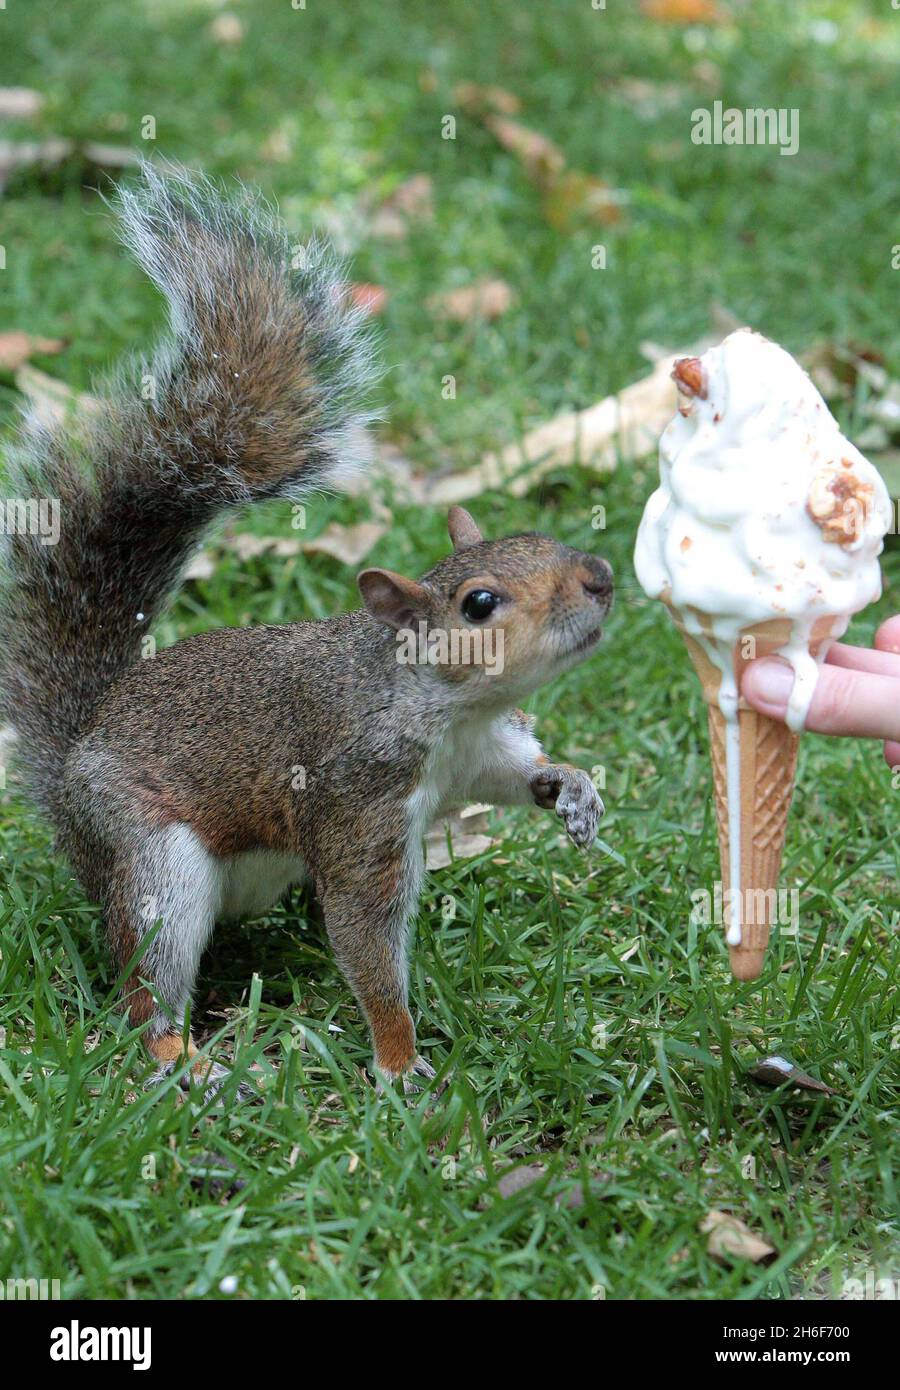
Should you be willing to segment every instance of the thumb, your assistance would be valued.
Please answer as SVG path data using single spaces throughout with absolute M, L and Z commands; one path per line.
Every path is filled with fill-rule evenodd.
M 893 677 L 826 664 L 822 667 L 805 723 L 806 730 L 826 734 L 878 738 L 894 744 L 900 743 L 900 683 Z M 750 663 L 744 674 L 740 691 L 748 704 L 761 713 L 777 719 L 784 719 L 794 679 L 793 671 L 787 662 L 779 658 L 767 658 Z

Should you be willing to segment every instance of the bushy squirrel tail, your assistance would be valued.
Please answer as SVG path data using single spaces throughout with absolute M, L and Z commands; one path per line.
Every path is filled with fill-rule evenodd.
M 68 749 L 87 727 L 100 696 L 141 653 L 142 640 L 178 582 L 182 569 L 207 527 L 223 510 L 260 500 L 340 487 L 366 459 L 363 406 L 375 374 L 368 337 L 329 249 L 317 243 L 294 247 L 268 208 L 249 196 L 227 199 L 207 181 L 167 168 L 161 174 L 145 165 L 139 185 L 119 191 L 116 202 L 123 240 L 169 302 L 170 331 L 145 362 L 137 356 L 122 366 L 101 396 L 99 408 L 70 426 L 47 428 L 29 420 L 12 450 L 5 492 L 23 519 L 41 502 L 49 516 L 58 505 L 58 541 L 33 526 L 5 526 L 0 572 L 0 707 L 19 735 L 19 758 L 36 801 L 53 815 L 61 793 L 61 772 Z

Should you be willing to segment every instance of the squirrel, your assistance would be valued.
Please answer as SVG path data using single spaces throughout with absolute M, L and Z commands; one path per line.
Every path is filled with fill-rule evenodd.
M 206 631 L 142 660 L 143 642 L 212 522 L 246 503 L 339 488 L 365 463 L 365 400 L 376 375 L 369 335 L 332 252 L 320 243 L 294 248 L 276 216 L 259 198 L 233 198 L 201 176 L 144 166 L 139 182 L 116 195 L 122 239 L 168 301 L 170 328 L 150 359 L 121 367 L 94 412 L 72 424 L 24 423 L 10 462 L 9 487 L 23 496 L 58 499 L 61 530 L 56 545 L 26 533 L 5 535 L 0 593 L 0 703 L 18 735 L 26 789 L 55 827 L 57 842 L 89 896 L 101 905 L 113 961 L 126 978 L 123 1004 L 156 1061 L 155 1073 L 220 1088 L 229 1071 L 197 1053 L 184 1028 L 199 962 L 216 922 L 262 914 L 304 880 L 313 883 L 333 952 L 369 1024 L 377 1074 L 386 1081 L 436 1075 L 418 1051 L 407 986 L 407 934 L 423 880 L 423 836 L 432 821 L 470 800 L 554 809 L 577 846 L 593 842 L 604 807 L 587 772 L 548 760 L 518 702 L 595 650 L 612 597 L 612 570 L 604 560 L 536 533 L 486 541 L 462 507 L 449 511 L 452 553 L 417 581 L 374 567 L 357 576 L 363 607 L 330 619 Z M 399 659 L 410 633 L 425 637 L 426 659 Z M 502 661 L 483 657 L 488 637 L 502 645 Z M 467 655 L 446 636 L 469 639 Z

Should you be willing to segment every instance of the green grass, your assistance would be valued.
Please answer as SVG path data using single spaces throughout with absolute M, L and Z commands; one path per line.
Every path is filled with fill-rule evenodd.
M 877 746 L 806 738 L 782 881 L 802 891 L 799 937 L 774 940 L 761 982 L 734 984 L 718 928 L 690 925 L 691 893 L 718 877 L 702 699 L 674 631 L 637 590 L 629 562 L 634 532 L 655 471 L 652 461 L 602 479 L 577 469 L 556 472 L 523 501 L 489 494 L 472 506 L 490 534 L 535 527 L 610 557 L 620 597 L 601 653 L 531 702 L 549 751 L 606 771 L 604 845 L 585 857 L 563 842 L 553 816 L 509 812 L 497 820 L 502 848 L 431 876 L 418 919 L 411 985 L 422 1049 L 451 1081 L 438 1099 L 378 1098 L 364 1077 L 366 1030 L 331 959 L 314 905 L 302 897 L 265 921 L 219 930 L 202 972 L 194 1028 L 217 1054 L 263 1071 L 264 1104 L 197 1112 L 168 1087 L 145 1093 L 143 1046 L 115 1012 L 100 922 L 11 784 L 1 807 L 0 1276 L 61 1278 L 64 1297 L 218 1297 L 223 1276 L 237 1276 L 237 1297 L 488 1298 L 727 1298 L 828 1297 L 849 1273 L 900 1274 L 897 1222 L 897 794 Z M 559 408 L 585 405 L 643 372 L 642 341 L 684 344 L 707 329 L 714 299 L 797 352 L 821 336 L 869 344 L 900 376 L 900 335 L 889 249 L 898 237 L 887 170 L 900 21 L 879 4 L 731 5 L 740 22 L 691 32 L 583 3 L 448 5 L 235 4 L 248 26 L 244 44 L 223 49 L 207 37 L 212 8 L 157 0 L 135 5 L 34 3 L 0 12 L 0 82 L 39 86 L 49 99 L 35 130 L 135 144 L 144 114 L 157 116 L 157 151 L 262 185 L 299 234 L 370 191 L 383 196 L 414 173 L 433 177 L 436 216 L 400 243 L 360 241 L 354 275 L 388 287 L 384 434 L 421 467 L 463 466 Z M 79 388 L 120 351 L 145 344 L 160 323 L 159 300 L 119 251 L 103 206 L 73 181 L 16 176 L 4 201 L 1 327 L 73 339 L 65 355 L 36 363 Z M 478 126 L 462 119 L 455 143 L 438 136 L 457 80 L 495 81 L 523 96 L 523 119 L 557 140 L 572 164 L 629 192 L 628 217 L 618 228 L 550 229 L 522 169 Z M 238 561 L 223 547 L 213 579 L 190 583 L 157 634 L 163 643 L 205 627 L 332 614 L 355 603 L 353 575 L 327 558 Z M 730 104 L 800 108 L 801 153 L 691 146 L 690 110 L 720 96 Z M 479 275 L 500 275 L 516 288 L 518 304 L 494 325 L 436 325 L 425 299 Z M 400 507 L 370 561 L 421 572 L 446 550 L 444 517 Z M 778 1251 L 769 1266 L 713 1262 L 697 1226 L 713 1207 L 735 1213 Z M 745 1075 L 755 1057 L 780 1050 L 840 1092 L 833 1100 L 768 1091 Z M 191 1169 L 209 1151 L 232 1160 L 246 1186 L 231 1196 L 198 1190 Z M 642 115 L 616 89 L 623 76 L 677 84 L 668 108 Z M 853 624 L 857 641 L 900 606 L 900 568 L 889 552 L 884 601 Z M 368 514 L 362 501 L 314 501 L 308 531 Z M 523 1161 L 546 1166 L 541 1182 L 507 1198 L 497 1188 L 505 1167 Z M 246 524 L 264 534 L 290 534 L 290 512 L 275 507 Z M 839 44 L 810 41 L 809 21 L 831 17 L 842 25 Z M 262 153 L 275 128 L 292 147 L 282 164 Z M 10 378 L 0 378 L 0 405 L 10 420 L 19 398 Z M 609 270 L 590 270 L 590 247 L 607 244 Z M 457 400 L 442 400 L 441 377 L 457 376 Z M 606 507 L 607 532 L 591 531 L 594 505 Z M 842 419 L 851 434 L 863 425 L 855 406 Z

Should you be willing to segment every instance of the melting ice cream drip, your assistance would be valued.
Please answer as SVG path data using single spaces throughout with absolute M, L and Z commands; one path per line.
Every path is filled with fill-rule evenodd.
M 728 812 L 729 878 L 728 920 L 725 940 L 729 946 L 740 946 L 742 938 L 741 797 L 739 694 L 734 672 L 733 648 L 723 643 L 707 639 L 700 620 L 690 615 L 678 615 L 685 629 L 705 652 L 710 662 L 721 673 L 717 702 L 725 722 L 726 777 Z

